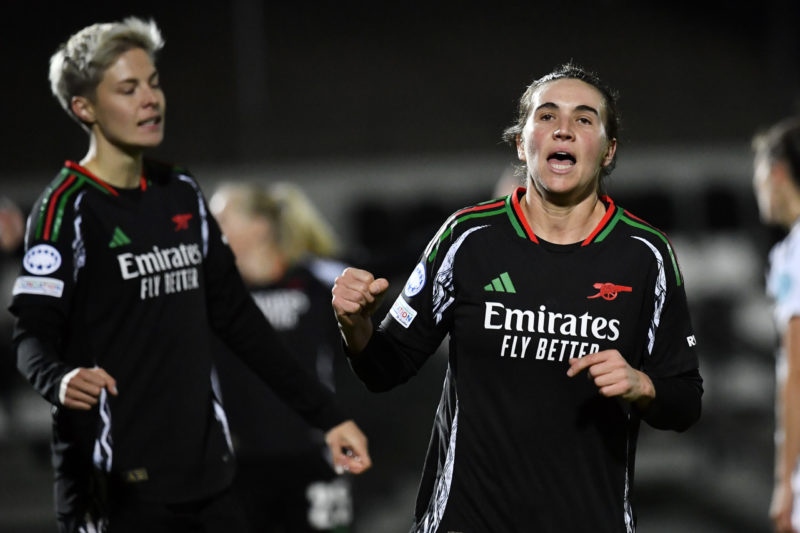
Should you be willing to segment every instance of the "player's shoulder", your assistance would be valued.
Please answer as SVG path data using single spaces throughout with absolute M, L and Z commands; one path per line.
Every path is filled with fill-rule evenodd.
M 151 183 L 157 185 L 166 185 L 177 182 L 183 182 L 196 186 L 197 182 L 193 174 L 185 167 L 172 163 L 154 159 L 146 158 L 144 161 L 144 167 L 143 172 L 146 179 Z
M 297 266 L 305 269 L 314 280 L 328 288 L 332 288 L 336 279 L 343 271 L 348 266 L 344 262 L 334 258 L 317 256 L 308 256 Z
M 442 247 L 448 247 L 456 243 L 461 243 L 469 236 L 480 230 L 501 227 L 507 224 L 510 216 L 510 196 L 478 202 L 458 209 L 452 212 L 432 238 L 425 250 L 424 255 L 430 259 L 435 256 Z
M 790 232 L 772 246 L 769 253 L 770 265 L 800 265 L 800 225 L 795 225 Z
M 634 254 L 640 260 L 650 260 L 657 264 L 661 265 L 675 274 L 668 279 L 674 279 L 680 286 L 683 278 L 676 253 L 671 242 L 666 233 L 657 227 L 620 206 L 615 206 L 615 211 L 611 216 L 605 230 L 619 238 L 616 239 L 608 239 L 612 246 L 617 247 L 621 257 L 627 254 Z M 604 232 L 600 232 L 601 237 Z
M 63 202 L 65 198 L 73 197 L 79 192 L 83 190 L 97 191 L 102 194 L 113 195 L 115 192 L 114 188 L 94 175 L 79 164 L 68 159 L 48 184 L 40 195 L 39 200 L 48 201 L 56 197 Z
M 610 232 L 615 231 L 634 238 L 647 242 L 660 249 L 672 247 L 667 233 L 644 218 L 619 205 L 614 205 L 614 211 L 610 214 L 607 229 Z
M 28 228 L 28 238 L 47 241 L 57 241 L 62 228 L 68 227 L 72 224 L 71 220 L 78 216 L 82 206 L 86 203 L 85 198 L 117 196 L 118 192 L 111 186 L 98 178 L 77 163 L 68 160 L 39 195 L 30 212 Z
M 464 206 L 452 212 L 441 227 L 440 232 L 447 231 L 453 232 L 456 236 L 479 226 L 493 225 L 499 222 L 505 222 L 508 220 L 511 207 L 511 196 L 504 196 Z

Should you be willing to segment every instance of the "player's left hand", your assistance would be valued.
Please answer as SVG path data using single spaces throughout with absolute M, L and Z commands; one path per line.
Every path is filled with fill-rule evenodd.
M 604 397 L 620 397 L 624 400 L 636 404 L 640 407 L 645 407 L 655 396 L 655 389 L 653 383 L 647 375 L 631 367 L 618 350 L 605 350 L 579 358 L 574 358 L 569 360 L 570 367 L 567 372 L 568 377 L 573 377 L 587 368 L 588 377 L 593 380 L 599 391 Z
M 371 461 L 367 447 L 367 439 L 358 426 L 351 419 L 334 427 L 326 433 L 325 440 L 331 451 L 334 467 L 337 473 L 349 472 L 355 474 L 360 474 L 371 467 Z

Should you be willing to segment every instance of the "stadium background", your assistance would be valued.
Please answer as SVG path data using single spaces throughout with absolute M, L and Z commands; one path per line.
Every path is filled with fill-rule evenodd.
M 69 34 L 94 21 L 115 20 L 131 14 L 156 18 L 168 42 L 158 61 L 169 108 L 166 140 L 154 155 L 190 167 L 209 194 L 221 179 L 299 182 L 344 238 L 350 258 L 389 276 L 398 291 L 429 236 L 452 209 L 487 197 L 515 154 L 498 139 L 512 119 L 520 93 L 529 81 L 568 59 L 596 71 L 621 93 L 622 143 L 609 190 L 618 202 L 671 234 L 685 275 L 706 388 L 703 419 L 685 435 L 642 430 L 636 476 L 640 532 L 766 532 L 772 470 L 773 333 L 769 305 L 762 295 L 764 256 L 779 233 L 760 227 L 751 191 L 749 140 L 756 130 L 798 110 L 800 82 L 800 8 L 796 2 L 767 1 L 733 6 L 727 3 L 677 1 L 655 4 L 617 0 L 473 4 L 469 3 L 269 2 L 160 2 L 143 0 L 135 2 L 11 2 L 4 5 L 0 26 L 3 37 L 3 171 L 0 193 L 27 208 L 66 158 L 81 159 L 86 139 L 51 97 L 46 77 L 48 57 Z M 343 368 L 339 380 L 342 398 L 370 437 L 375 468 L 355 482 L 358 532 L 405 532 L 446 362 L 439 353 L 412 384 L 382 395 L 371 395 Z M 52 532 L 48 406 L 17 379 L 4 347 L 0 412 L 0 532 Z M 15 260 L 4 256 L 3 295 L 9 295 Z M 4 309 L 1 328 L 6 340 L 10 318 Z

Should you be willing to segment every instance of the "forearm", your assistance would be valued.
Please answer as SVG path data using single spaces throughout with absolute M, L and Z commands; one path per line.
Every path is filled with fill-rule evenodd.
M 374 326 L 370 317 L 366 317 L 365 319 L 356 321 L 348 319 L 339 319 L 338 324 L 347 356 L 355 357 L 362 353 L 366 348 L 372 338 L 374 331 Z
M 638 376 L 638 381 L 639 385 L 633 403 L 640 412 L 645 412 L 649 407 L 655 397 L 655 387 L 648 375 L 640 371 L 636 371 Z
M 674 377 L 660 378 L 650 377 L 656 395 L 640 412 L 643 420 L 653 427 L 659 429 L 666 429 L 678 431 L 685 431 L 699 419 L 701 411 L 702 383 L 699 373 L 696 369 Z
M 241 309 L 233 309 L 237 318 L 226 327 L 218 332 L 226 345 L 288 405 L 297 412 L 310 424 L 320 429 L 327 430 L 344 421 L 346 417 L 339 409 L 331 391 L 301 365 L 248 296 L 247 300 L 240 302 Z
M 410 355 L 401 347 L 396 344 L 386 333 L 378 329 L 373 334 L 368 343 L 360 353 L 354 356 L 350 355 L 349 359 L 352 369 L 371 392 L 383 392 L 391 389 L 398 385 L 406 382 L 417 373 L 421 365 L 422 353 L 416 358 Z
M 788 482 L 796 466 L 800 452 L 800 370 L 793 369 L 780 390 L 778 420 L 780 431 L 779 445 L 776 450 L 776 472 L 777 480 Z
M 785 374 L 780 374 L 778 386 L 777 408 L 778 408 L 776 420 L 779 427 L 779 446 L 776 452 L 776 474 L 779 480 L 788 483 L 796 466 L 800 449 L 800 317 L 795 316 L 791 318 L 783 335 L 782 342 L 786 365 Z
M 17 367 L 22 374 L 45 399 L 55 405 L 59 405 L 59 391 L 62 378 L 73 368 L 58 359 L 53 349 L 40 339 L 34 336 L 25 336 L 16 340 Z
M 63 318 L 59 312 L 49 307 L 24 306 L 26 307 L 13 307 L 12 312 L 17 316 L 14 327 L 13 340 L 16 357 L 17 369 L 45 399 L 55 405 L 59 404 L 59 391 L 61 378 L 77 365 L 67 364 L 59 353 L 59 341 Z

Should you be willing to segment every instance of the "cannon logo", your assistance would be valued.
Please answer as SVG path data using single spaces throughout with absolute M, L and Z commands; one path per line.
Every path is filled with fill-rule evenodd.
M 632 287 L 617 285 L 613 283 L 596 283 L 592 285 L 598 292 L 598 293 L 587 297 L 587 299 L 603 298 L 605 300 L 610 301 L 616 299 L 620 292 L 632 292 Z
M 186 230 L 189 229 L 189 221 L 192 217 L 192 213 L 188 213 L 184 214 L 177 214 L 171 218 L 175 225 L 174 231 Z

